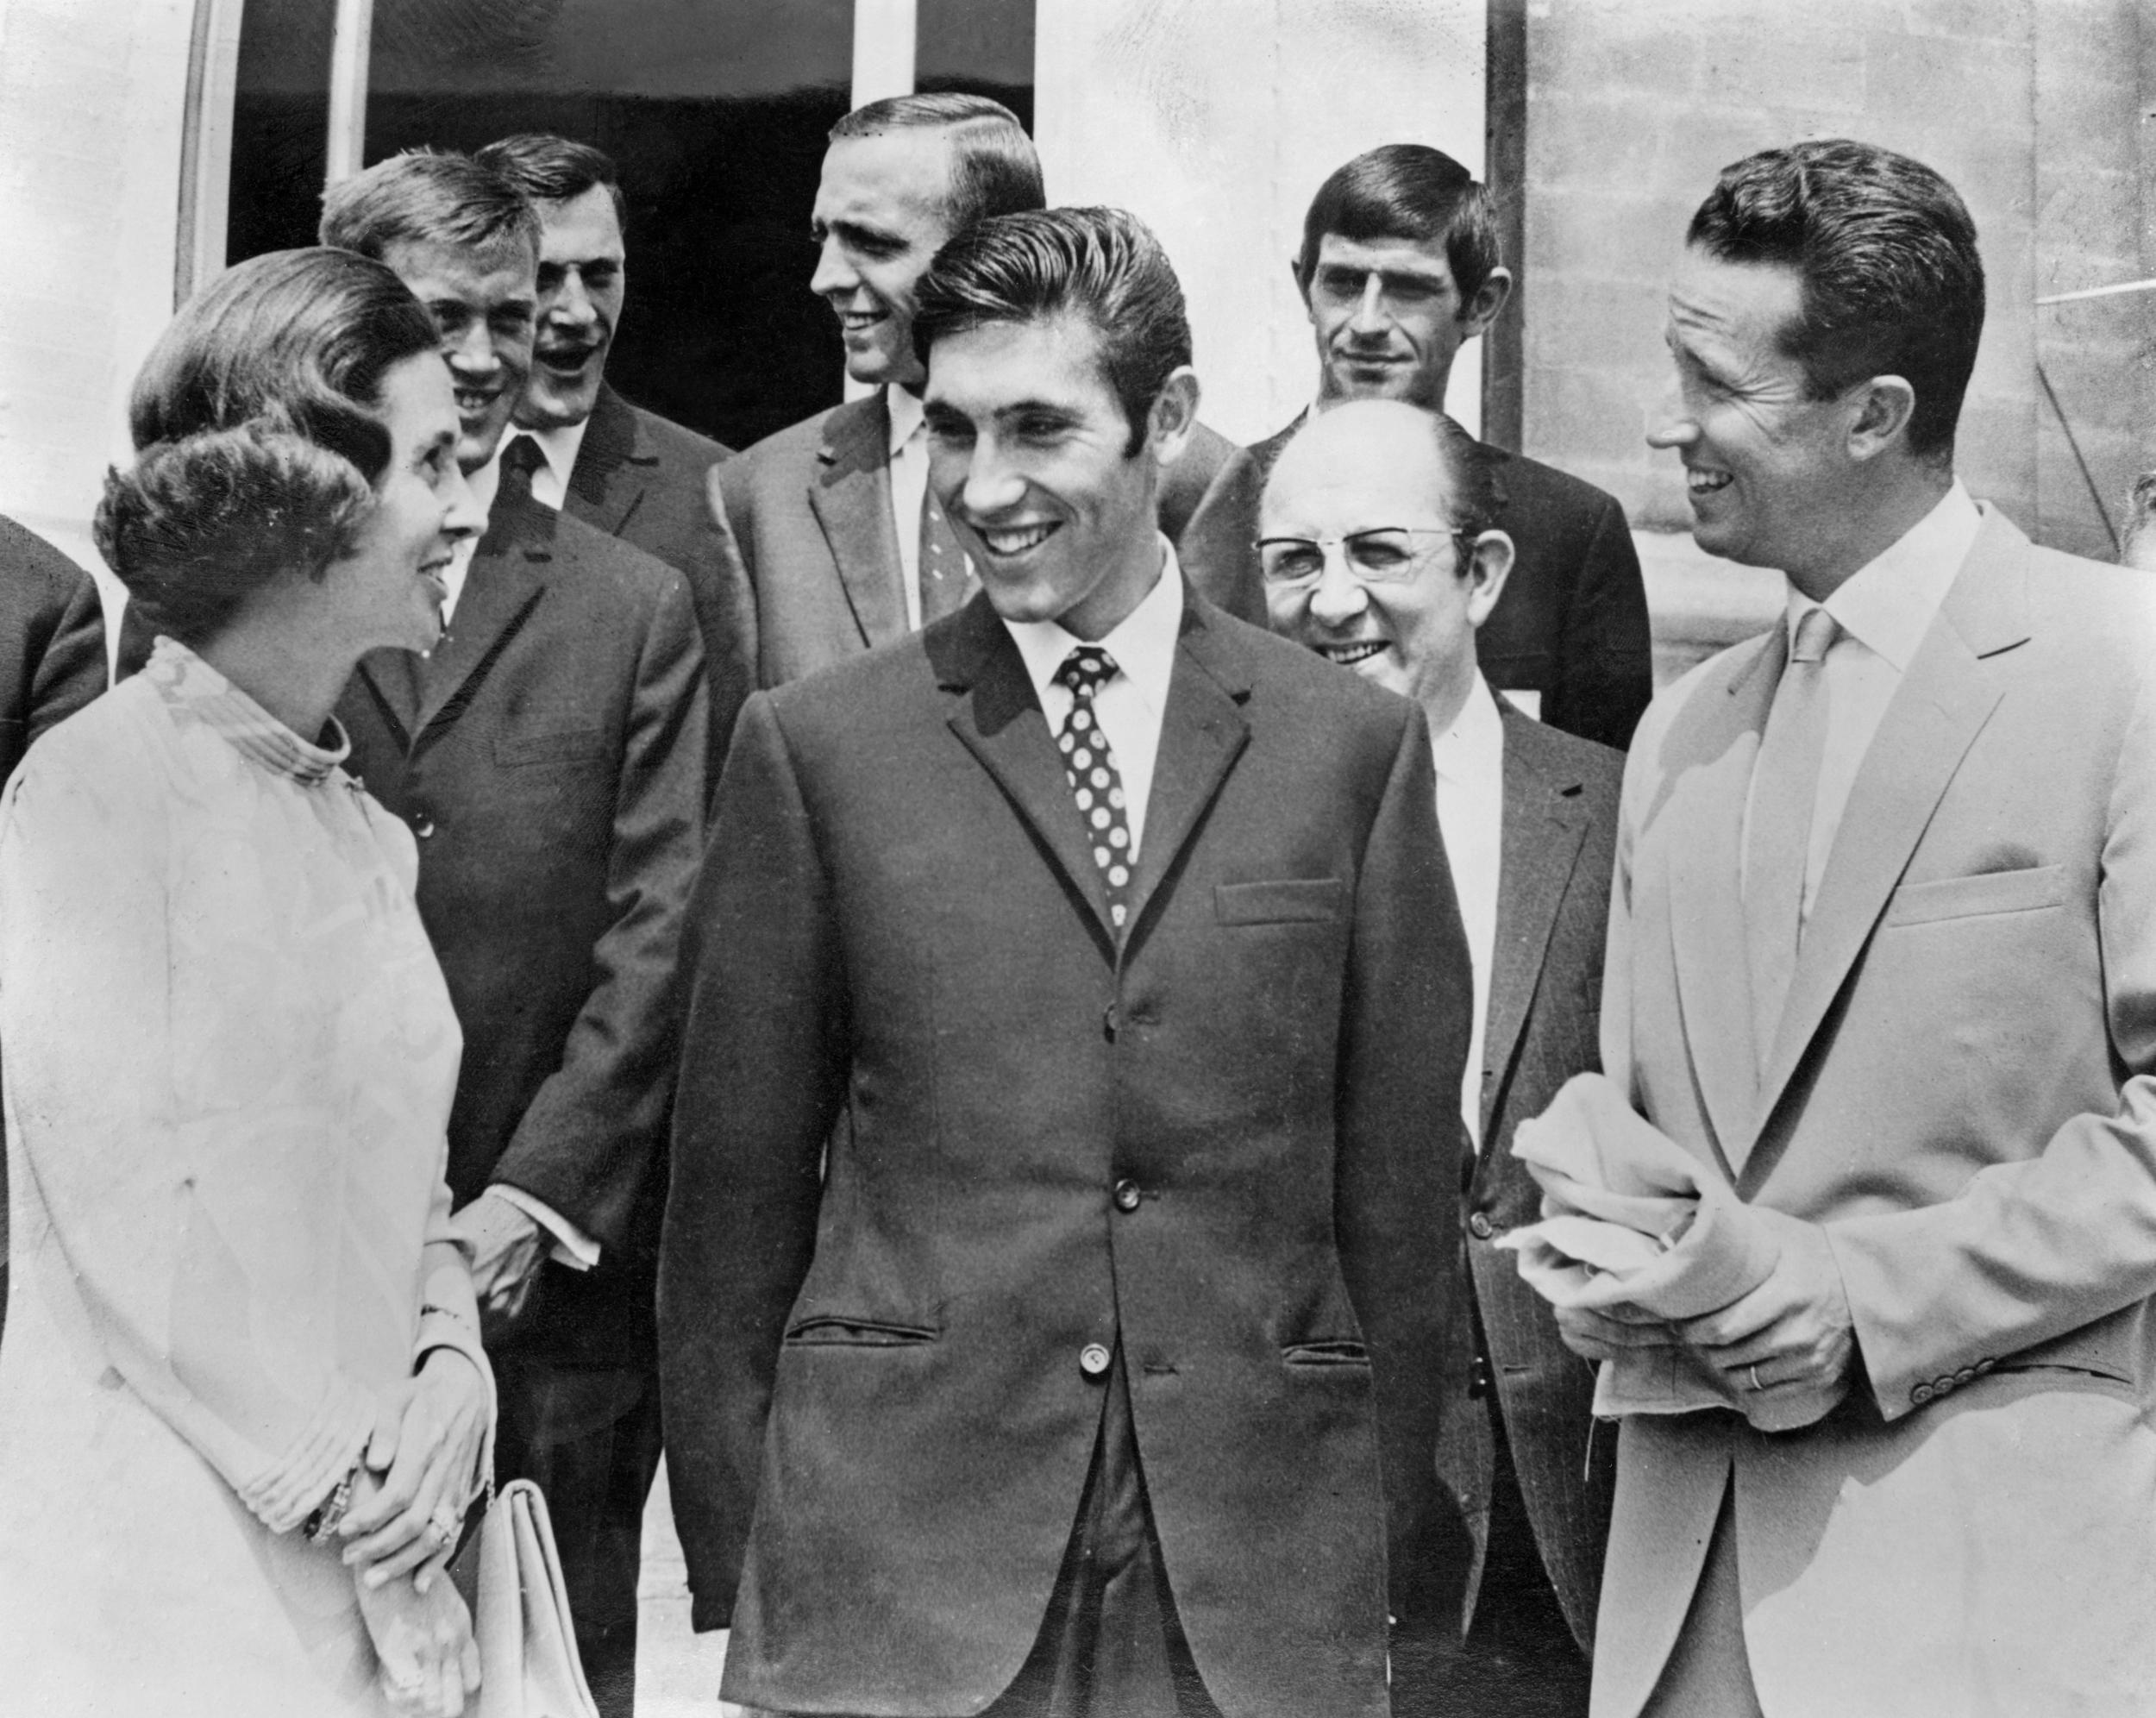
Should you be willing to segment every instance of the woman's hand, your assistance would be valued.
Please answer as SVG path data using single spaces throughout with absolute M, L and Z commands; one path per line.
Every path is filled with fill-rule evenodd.
M 457 1718 L 480 1684 L 480 1661 L 467 1607 L 453 1583 L 442 1580 L 423 1593 L 403 1577 L 373 1585 L 363 1577 L 355 1581 L 360 1610 L 376 1651 L 379 1684 L 396 1712 L 417 1718 Z
M 360 1586 L 380 1585 L 414 1571 L 417 1592 L 425 1596 L 453 1552 L 472 1495 L 476 1464 L 485 1435 L 487 1403 L 486 1383 L 472 1361 L 453 1349 L 431 1350 L 417 1376 L 385 1404 L 364 1458 L 360 1493 L 337 1531 L 346 1541 L 344 1564 L 360 1571 Z

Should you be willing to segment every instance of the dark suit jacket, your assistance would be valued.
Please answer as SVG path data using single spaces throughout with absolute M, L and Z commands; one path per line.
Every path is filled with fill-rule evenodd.
M 56 723 L 83 707 L 107 688 L 105 630 L 94 580 L 63 553 L 12 520 L 0 517 L 0 781 L 10 775 L 30 743 Z
M 1431 1458 L 1458 1174 L 1457 1089 L 1469 1025 L 1469 967 L 1436 825 L 1430 748 L 1415 710 L 1194 600 L 1187 606 L 1121 954 L 1061 761 L 1016 647 L 983 597 L 911 640 L 748 703 L 720 788 L 711 847 L 692 916 L 693 984 L 660 1291 L 671 1484 L 701 1628 L 732 1624 L 727 1696 L 779 1709 L 927 1711 L 975 1710 L 1006 1685 L 1034 1642 L 1076 1514 L 1104 1400 L 1081 1354 L 1122 1343 L 1150 1506 L 1180 1618 L 1208 1690 L 1225 1714 L 1383 1713 L 1387 1546 L 1451 1524 Z
M 1534 691 L 1541 696 L 1540 718 L 1550 726 L 1623 750 L 1652 694 L 1652 649 L 1642 574 L 1622 508 L 1614 498 L 1583 481 L 1518 455 L 1491 448 L 1501 500 L 1495 522 L 1515 542 L 1516 560 L 1500 603 L 1477 633 L 1478 665 L 1493 689 Z M 1184 534 L 1178 550 L 1191 581 L 1216 604 L 1255 624 L 1265 624 L 1265 604 L 1256 549 L 1262 496 L 1275 461 L 1302 422 L 1300 418 L 1275 436 L 1245 448 L 1221 471 Z
M 907 613 L 889 479 L 889 420 L 881 390 L 778 432 L 708 473 L 708 510 L 730 559 L 745 570 L 757 619 L 755 669 L 760 685 L 774 687 L 906 636 Z M 1184 455 L 1164 472 L 1158 505 L 1163 530 L 1177 540 L 1235 448 L 1201 424 Z
M 105 690 L 108 674 L 102 609 L 94 580 L 63 553 L 12 520 L 0 517 L 0 783 L 11 774 L 32 742 L 56 723 L 83 707 Z M 4 1158 L 0 1157 L 0 1309 L 3 1309 L 7 1279 Z
M 532 1193 L 600 1243 L 602 1263 L 588 1276 L 551 1263 L 511 1339 L 555 1354 L 605 1358 L 650 1349 L 652 1289 L 670 1100 L 679 1046 L 676 940 L 699 853 L 708 724 L 696 619 L 681 576 L 634 550 L 532 500 L 503 498 L 476 555 L 448 636 L 429 658 L 384 650 L 364 660 L 337 708 L 354 744 L 348 768 L 419 837 L 418 902 L 466 1038 L 450 1126 L 449 1183 L 460 1206 L 498 1180 Z
M 1598 1066 L 1597 1027 L 1623 759 L 1620 754 L 1533 722 L 1500 699 L 1504 730 L 1503 810 L 1498 912 L 1485 1036 L 1482 1150 L 1472 1163 L 1460 1230 L 1463 1265 L 1486 1338 L 1512 1459 L 1540 1555 L 1583 1652 L 1590 1652 L 1614 1473 L 1615 1430 L 1591 1420 L 1595 1370 L 1561 1345 L 1549 1307 L 1520 1281 L 1513 1256 L 1495 1247 L 1498 1236 L 1540 1218 L 1540 1189 L 1509 1149 L 1519 1122 L 1542 1113 L 1567 1078 Z M 1463 1317 L 1450 1332 L 1447 1408 L 1438 1468 L 1464 1508 L 1477 1552 L 1467 1596 L 1470 1619 L 1488 1531 L 1493 1457 L 1489 1416 L 1470 1394 L 1476 1369 L 1472 1329 Z
M 568 486 L 565 511 L 601 531 L 631 545 L 678 571 L 687 582 L 702 635 L 711 731 L 707 758 L 715 780 L 741 700 L 755 685 L 755 606 L 739 561 L 722 545 L 711 519 L 705 487 L 707 473 L 730 454 L 724 445 L 629 403 L 604 384 L 599 391 Z

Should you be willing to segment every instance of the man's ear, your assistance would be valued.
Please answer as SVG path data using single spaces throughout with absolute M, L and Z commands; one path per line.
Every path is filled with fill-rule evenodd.
M 1289 258 L 1288 265 L 1300 299 L 1304 305 L 1307 316 L 1314 321 L 1314 313 L 1311 310 L 1309 285 L 1304 277 L 1301 266 L 1301 257 L 1299 254 Z
M 1478 288 L 1471 302 L 1463 308 L 1458 318 L 1463 329 L 1463 338 L 1470 338 L 1485 333 L 1500 314 L 1508 300 L 1513 285 L 1513 277 L 1507 268 L 1494 267 Z
M 1200 387 L 1194 369 L 1187 365 L 1177 367 L 1166 379 L 1148 415 L 1147 440 L 1163 466 L 1170 465 L 1182 454 L 1196 425 Z
M 1911 384 L 1898 375 L 1880 375 L 1871 379 L 1854 390 L 1849 402 L 1853 408 L 1846 438 L 1847 451 L 1852 459 L 1863 462 L 1875 457 L 1904 437 L 1915 406 L 1915 392 Z
M 1473 553 L 1464 573 L 1470 583 L 1467 612 L 1470 625 L 1479 628 L 1496 606 L 1516 559 L 1513 539 L 1503 530 L 1491 530 L 1480 533 L 1473 542 Z

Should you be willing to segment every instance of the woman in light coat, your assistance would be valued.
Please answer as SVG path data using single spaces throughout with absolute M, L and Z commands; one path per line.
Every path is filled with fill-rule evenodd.
M 454 459 L 455 405 L 429 316 L 388 270 L 342 252 L 284 252 L 239 265 L 183 309 L 144 367 L 131 403 L 137 462 L 110 478 L 97 521 L 99 547 L 161 636 L 148 668 L 39 740 L 0 800 L 0 1035 L 11 1207 L 12 1300 L 0 1349 L 0 1684 L 8 1710 L 72 1718 L 457 1712 L 478 1681 L 468 1616 L 442 1569 L 474 1492 L 493 1401 L 464 1255 L 449 1231 L 445 1130 L 461 1038 L 413 903 L 414 840 L 338 767 L 347 745 L 330 711 L 362 652 L 434 644 L 451 551 L 481 520 Z

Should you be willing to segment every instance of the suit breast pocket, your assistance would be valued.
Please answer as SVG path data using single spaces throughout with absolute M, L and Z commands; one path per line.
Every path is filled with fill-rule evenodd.
M 1222 925 L 1244 925 L 1290 923 L 1332 923 L 1340 917 L 1340 906 L 1344 892 L 1344 883 L 1335 877 L 1254 881 L 1217 884 L 1214 890 L 1215 919 Z
M 605 758 L 607 749 L 607 737 L 604 730 L 588 725 L 532 730 L 498 735 L 492 746 L 496 764 L 505 768 L 586 762 Z
M 2057 906 L 2065 900 L 2065 866 L 2051 865 L 1907 884 L 1897 889 L 1890 900 L 1883 923 L 1890 928 L 2030 912 Z

